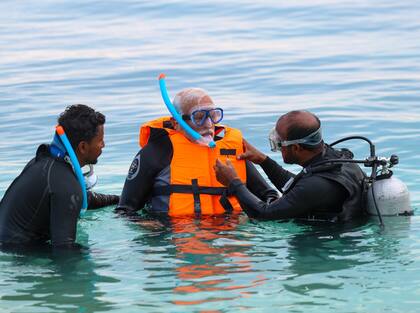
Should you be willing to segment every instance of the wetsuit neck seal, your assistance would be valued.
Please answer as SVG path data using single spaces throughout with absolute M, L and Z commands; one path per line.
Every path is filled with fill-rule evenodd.
M 64 146 L 59 137 L 56 132 L 55 134 L 49 148 L 50 153 L 53 157 L 60 158 L 64 158 L 67 153 L 65 146 Z

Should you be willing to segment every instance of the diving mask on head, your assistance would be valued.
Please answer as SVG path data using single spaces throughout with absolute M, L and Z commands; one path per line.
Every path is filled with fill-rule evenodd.
M 84 166 L 82 170 L 83 172 L 83 176 L 85 181 L 86 187 L 87 190 L 91 190 L 97 183 L 98 179 L 97 175 L 94 172 L 94 168 L 92 164 L 91 164 Z
M 268 139 L 269 140 L 270 148 L 272 152 L 280 151 L 281 147 L 281 141 L 279 137 L 275 128 L 274 126 L 270 131 Z
M 321 127 L 317 129 L 317 130 L 302 138 L 301 139 L 287 140 L 282 141 L 278 135 L 278 134 L 275 128 L 272 129 L 269 134 L 269 141 L 270 143 L 271 151 L 275 152 L 276 151 L 280 151 L 282 146 L 284 147 L 289 146 L 295 144 L 303 144 L 311 146 L 315 146 L 322 142 L 323 138 L 322 137 L 322 132 Z

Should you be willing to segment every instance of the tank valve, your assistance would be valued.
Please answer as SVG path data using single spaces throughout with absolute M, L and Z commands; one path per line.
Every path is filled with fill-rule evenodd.
M 399 162 L 399 157 L 396 155 L 391 155 L 390 160 L 391 165 L 393 166 L 398 164 Z

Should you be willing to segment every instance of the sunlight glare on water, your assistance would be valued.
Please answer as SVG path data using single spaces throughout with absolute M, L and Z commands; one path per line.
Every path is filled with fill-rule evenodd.
M 400 163 L 393 172 L 409 186 L 413 208 L 420 207 L 420 105 L 420 19 L 420 5 L 414 1 L 344 1 L 322 0 L 293 2 L 240 0 L 236 1 L 85 1 L 6 1 L 0 4 L 0 197 L 32 156 L 39 144 L 51 141 L 57 116 L 68 104 L 85 103 L 106 114 L 106 146 L 96 168 L 100 180 L 96 191 L 120 194 L 131 159 L 138 150 L 138 130 L 142 123 L 167 113 L 158 89 L 157 76 L 166 73 L 169 95 L 174 96 L 180 89 L 193 86 L 204 88 L 225 112 L 224 123 L 241 129 L 249 141 L 281 163 L 280 155 L 269 152 L 267 137 L 279 115 L 293 109 L 307 109 L 317 114 L 323 123 L 323 134 L 327 142 L 355 134 L 369 137 L 376 145 L 377 153 L 382 156 L 399 155 Z M 84 254 L 54 256 L 44 253 L 0 252 L 0 312 L 266 312 L 279 311 L 302 312 L 416 312 L 419 306 L 420 264 L 420 222 L 417 210 L 414 217 L 385 218 L 385 231 L 380 231 L 375 219 L 364 225 L 341 226 L 249 221 L 244 216 L 196 220 L 181 219 L 165 224 L 150 220 L 131 221 L 118 217 L 111 207 L 88 214 L 78 225 L 78 241 L 91 249 Z M 359 159 L 367 157 L 369 150 L 365 143 L 353 142 L 348 145 Z M 298 167 L 287 167 L 296 172 Z

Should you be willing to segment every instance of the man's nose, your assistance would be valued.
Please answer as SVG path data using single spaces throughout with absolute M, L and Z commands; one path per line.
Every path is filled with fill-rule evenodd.
M 213 123 L 212 122 L 210 118 L 210 116 L 207 116 L 205 119 L 204 123 L 203 125 L 207 127 L 211 127 Z

